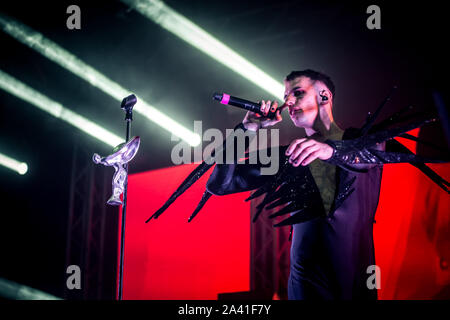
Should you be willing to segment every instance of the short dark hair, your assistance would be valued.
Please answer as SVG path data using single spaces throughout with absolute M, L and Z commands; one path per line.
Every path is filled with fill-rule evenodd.
M 297 78 L 302 76 L 310 78 L 313 81 L 320 81 L 324 83 L 328 88 L 332 94 L 334 99 L 335 92 L 335 88 L 334 84 L 329 76 L 323 73 L 315 71 L 310 69 L 305 69 L 307 70 L 297 71 L 292 71 L 286 78 L 287 81 L 291 81 Z

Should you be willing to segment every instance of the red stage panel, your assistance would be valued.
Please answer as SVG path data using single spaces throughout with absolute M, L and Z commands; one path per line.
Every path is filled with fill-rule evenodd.
M 179 166 L 136 174 L 129 176 L 125 240 L 124 277 L 123 299 L 217 299 L 218 293 L 242 291 L 249 291 L 250 249 L 250 205 L 244 201 L 248 193 L 211 198 L 193 221 L 188 224 L 187 219 L 195 208 L 204 190 L 210 171 L 184 194 L 159 218 L 146 224 L 146 219 L 162 205 L 196 166 L 196 164 Z
M 376 223 L 374 227 L 374 232 L 376 263 L 381 268 L 381 290 L 379 294 L 379 299 L 419 299 L 450 298 L 450 269 L 448 265 L 450 258 L 450 196 L 416 168 L 408 164 L 384 165 L 380 199 L 376 216 Z M 448 181 L 450 176 L 450 166 L 446 164 L 429 164 L 427 165 Z M 400 142 L 415 153 L 416 143 L 399 137 Z M 409 133 L 417 136 L 419 130 L 417 129 Z

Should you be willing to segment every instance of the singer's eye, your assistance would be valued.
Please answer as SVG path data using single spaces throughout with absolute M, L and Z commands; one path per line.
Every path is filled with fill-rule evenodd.
M 298 90 L 294 92 L 294 96 L 297 97 L 303 97 L 303 96 L 305 93 L 306 92 L 302 90 Z

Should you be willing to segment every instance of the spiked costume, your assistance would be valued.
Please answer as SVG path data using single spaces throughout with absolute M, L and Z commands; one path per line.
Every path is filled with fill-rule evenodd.
M 288 299 L 377 299 L 376 290 L 369 290 L 366 283 L 368 277 L 367 268 L 375 263 L 373 236 L 373 222 L 378 202 L 383 163 L 410 163 L 419 169 L 448 193 L 449 183 L 432 171 L 425 163 L 444 162 L 449 160 L 427 159 L 416 155 L 392 138 L 399 136 L 418 141 L 415 137 L 409 136 L 406 132 L 434 120 L 430 119 L 391 129 L 387 129 L 402 113 L 397 114 L 376 126 L 372 127 L 377 111 L 361 129 L 348 129 L 344 132 L 333 124 L 327 137 L 322 137 L 334 150 L 332 157 L 326 161 L 316 160 L 307 166 L 292 167 L 284 153 L 288 146 L 282 146 L 271 151 L 279 153 L 280 167 L 275 175 L 261 175 L 262 164 L 239 163 L 236 159 L 234 164 L 217 164 L 208 181 L 206 190 L 199 204 L 189 219 L 190 222 L 212 195 L 222 195 L 255 190 L 246 201 L 265 195 L 254 218 L 255 221 L 263 209 L 280 208 L 271 218 L 284 215 L 288 217 L 274 227 L 290 225 L 292 237 L 290 274 L 288 286 Z M 164 205 L 146 221 L 157 217 L 180 195 L 214 165 L 214 154 L 192 172 Z M 224 143 L 222 150 L 226 150 L 226 144 L 236 136 L 232 134 Z M 245 129 L 241 123 L 234 130 Z M 236 155 L 237 160 L 243 155 Z

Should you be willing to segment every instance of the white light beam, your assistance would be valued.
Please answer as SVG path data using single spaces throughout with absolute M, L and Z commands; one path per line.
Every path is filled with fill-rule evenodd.
M 120 0 L 162 27 L 211 57 L 258 86 L 278 99 L 284 100 L 284 86 L 253 64 L 231 49 L 198 26 L 185 17 L 173 10 L 162 1 L 158 0 Z
M 93 137 L 114 147 L 123 142 L 126 139 L 123 139 L 84 117 L 66 108 L 59 103 L 51 99 L 35 90 L 1 70 L 0 71 L 0 88 L 33 105 L 57 118 L 69 123 Z
M 121 102 L 124 97 L 129 96 L 131 92 L 110 79 L 89 65 L 54 42 L 46 38 L 40 33 L 19 22 L 12 18 L 0 13 L 0 27 L 5 32 L 17 40 L 33 49 L 52 61 L 83 79 L 93 86 L 98 88 L 115 99 Z M 182 139 L 192 146 L 196 146 L 200 144 L 201 140 L 200 136 L 183 126 L 137 96 L 138 102 L 133 109 L 151 121 Z
M 28 171 L 28 167 L 27 163 L 16 160 L 1 153 L 0 154 L 0 165 L 1 165 L 15 171 L 21 175 L 23 175 Z

